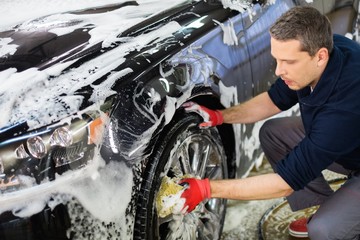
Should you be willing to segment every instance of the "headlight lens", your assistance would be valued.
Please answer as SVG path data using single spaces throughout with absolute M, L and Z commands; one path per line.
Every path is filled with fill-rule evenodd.
M 59 126 L 51 126 L 21 135 L 0 143 L 0 192 L 5 193 L 24 188 L 29 185 L 21 183 L 19 176 L 23 175 L 33 177 L 38 185 L 45 179 L 50 181 L 55 179 L 56 174 L 61 174 L 66 171 L 80 168 L 86 165 L 93 157 L 95 145 L 94 136 L 99 137 L 98 133 L 102 132 L 104 124 L 99 115 L 85 115 L 82 119 L 78 118 L 70 122 L 72 123 Z
M 73 141 L 70 131 L 67 129 L 69 128 L 61 127 L 55 130 L 51 136 L 50 141 L 51 146 L 55 146 L 57 145 L 63 147 L 67 147 L 71 145 Z
M 42 158 L 47 154 L 47 150 L 45 144 L 40 136 L 35 136 L 37 137 L 32 137 L 27 140 L 27 147 L 29 151 L 30 154 L 35 158 L 41 159 Z
M 29 154 L 27 153 L 23 144 L 21 144 L 18 148 L 17 147 L 15 151 L 16 155 L 16 158 L 21 159 L 29 157 Z

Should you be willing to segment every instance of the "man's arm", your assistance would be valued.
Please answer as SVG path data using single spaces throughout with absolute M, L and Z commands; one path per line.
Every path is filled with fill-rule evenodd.
M 220 110 L 213 110 L 206 107 L 193 102 L 187 102 L 182 105 L 186 112 L 194 112 L 198 114 L 202 117 L 204 121 L 198 127 L 212 127 L 226 123 L 232 124 L 235 123 L 254 123 L 272 116 L 282 111 L 273 103 L 273 102 L 269 96 L 268 92 L 264 92 L 249 100 L 248 101 L 226 109 Z
M 275 198 L 288 196 L 293 192 L 292 188 L 276 173 L 268 173 L 270 174 L 259 175 L 257 176 L 240 179 L 214 180 L 210 180 L 210 190 L 212 198 L 222 198 L 238 200 L 258 200 Z
M 260 94 L 244 103 L 222 110 L 221 109 L 222 116 L 223 114 L 224 123 L 253 123 L 265 119 L 274 115 L 282 111 L 273 103 L 273 102 L 266 91 Z
M 181 180 L 180 184 L 187 187 L 180 197 L 185 198 L 184 208 L 187 212 L 191 212 L 201 202 L 205 199 L 214 198 L 221 198 L 239 200 L 261 200 L 289 196 L 294 191 L 277 173 L 272 173 L 241 179 L 211 180 L 207 179 L 186 178 Z

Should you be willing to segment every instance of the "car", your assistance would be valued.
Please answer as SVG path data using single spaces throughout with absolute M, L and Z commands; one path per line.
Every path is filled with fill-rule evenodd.
M 245 101 L 266 90 L 276 78 L 274 71 L 275 63 L 270 54 L 270 37 L 267 30 L 282 13 L 294 6 L 307 3 L 303 1 L 272 1 L 232 2 L 213 0 L 201 1 L 179 0 L 167 2 L 155 1 L 83 1 L 76 5 L 76 1 L 49 7 L 20 3 L 26 6 L 26 11 L 14 10 L 24 14 L 11 23 L 11 12 L 0 27 L 0 105 L 2 110 L 0 125 L 0 239 L 32 240 L 69 239 L 220 239 L 226 211 L 226 199 L 211 199 L 197 207 L 192 213 L 161 218 L 157 213 L 155 200 L 163 177 L 195 176 L 201 178 L 220 179 L 245 177 L 253 167 L 260 163 L 263 157 L 257 137 L 260 124 L 224 124 L 215 128 L 199 128 L 198 124 L 203 120 L 201 116 L 184 111 L 182 104 L 190 101 L 215 109 L 222 109 Z M 353 7 L 352 24 L 358 15 Z M 40 15 L 31 19 L 25 19 L 33 14 Z M 47 11 L 38 13 L 41 6 Z M 296 109 L 285 114 L 295 114 Z

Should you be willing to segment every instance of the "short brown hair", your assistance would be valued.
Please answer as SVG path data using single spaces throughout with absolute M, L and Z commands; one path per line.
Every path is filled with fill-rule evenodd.
M 319 49 L 323 47 L 327 48 L 330 54 L 333 48 L 333 38 L 331 26 L 329 19 L 325 15 L 321 14 L 318 10 L 310 6 L 297 6 L 292 8 L 286 12 L 272 25 L 270 29 L 270 33 L 273 38 L 277 40 L 283 41 L 290 40 L 299 40 L 303 49 L 300 50 L 308 52 L 310 56 L 314 56 Z

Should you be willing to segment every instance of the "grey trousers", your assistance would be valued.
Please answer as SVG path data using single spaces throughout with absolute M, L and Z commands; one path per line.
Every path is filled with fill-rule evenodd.
M 312 181 L 303 189 L 295 192 L 286 198 L 292 210 L 295 211 L 316 205 L 320 205 L 319 209 L 308 222 L 308 230 L 310 239 L 314 240 L 349 239 L 359 239 L 360 231 L 360 172 L 354 172 L 344 169 L 341 165 L 334 163 L 328 169 L 335 172 L 347 175 L 350 177 L 343 186 L 335 192 L 330 187 L 327 181 L 321 176 Z M 277 162 L 285 157 L 304 137 L 304 128 L 300 117 L 286 117 L 271 119 L 265 122 L 260 130 L 260 138 L 261 146 L 271 166 L 274 168 Z

